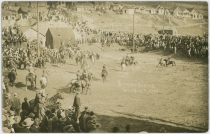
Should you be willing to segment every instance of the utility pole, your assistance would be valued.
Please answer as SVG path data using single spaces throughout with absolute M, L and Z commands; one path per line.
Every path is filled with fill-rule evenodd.
M 165 20 L 165 7 L 164 9 L 163 18 L 163 23 Z M 164 22 L 163 24 L 163 33 L 164 31 Z
M 37 46 L 38 58 L 40 55 L 40 49 L 39 51 L 40 47 L 39 44 L 40 46 L 39 41 L 39 18 L 38 5 L 38 0 L 37 2 Z
M 135 45 L 134 40 L 134 18 L 135 10 L 134 8 L 133 17 L 133 49 L 132 50 L 134 54 Z

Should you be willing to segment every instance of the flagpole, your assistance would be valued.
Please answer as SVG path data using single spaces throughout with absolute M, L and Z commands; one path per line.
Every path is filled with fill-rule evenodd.
M 40 55 L 40 50 L 39 52 L 40 47 L 39 44 L 40 46 L 39 41 L 39 18 L 38 5 L 38 0 L 37 3 L 37 46 L 38 58 Z
M 133 50 L 132 50 L 134 54 L 135 43 L 134 45 L 134 17 L 135 11 L 134 9 L 133 16 Z

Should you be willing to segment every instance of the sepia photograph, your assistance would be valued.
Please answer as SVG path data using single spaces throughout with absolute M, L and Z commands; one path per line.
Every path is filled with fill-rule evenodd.
M 209 131 L 208 106 L 209 97 L 208 84 L 208 1 L 1 1 L 1 10 L 1 99 L 2 103 L 1 112 L 1 133 L 203 133 Z

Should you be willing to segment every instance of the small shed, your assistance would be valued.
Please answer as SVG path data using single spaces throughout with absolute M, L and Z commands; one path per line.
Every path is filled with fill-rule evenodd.
M 75 36 L 73 31 L 72 28 L 68 27 L 64 27 L 60 28 L 61 27 L 57 28 L 48 28 L 47 32 L 46 33 L 46 40 L 45 44 L 47 48 L 53 49 L 55 48 L 59 48 L 61 45 L 62 44 L 66 45 L 67 44 L 70 42 L 72 44 L 76 43 L 75 42 Z

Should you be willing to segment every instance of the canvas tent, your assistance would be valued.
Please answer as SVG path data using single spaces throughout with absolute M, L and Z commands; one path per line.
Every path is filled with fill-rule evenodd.
M 48 28 L 47 32 L 46 33 L 46 40 L 45 44 L 47 48 L 52 48 L 50 49 L 58 48 L 62 45 L 60 44 L 64 44 L 65 45 L 70 42 L 71 44 L 75 43 L 75 36 L 73 31 L 72 28 L 66 27 L 62 27 L 64 28 L 58 27 L 60 28 Z

